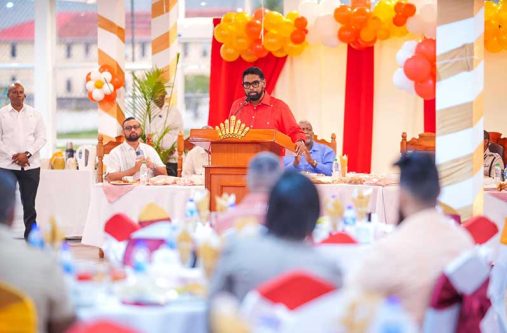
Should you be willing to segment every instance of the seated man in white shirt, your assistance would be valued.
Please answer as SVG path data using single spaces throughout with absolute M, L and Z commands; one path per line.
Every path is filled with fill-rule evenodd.
M 146 162 L 147 166 L 152 172 L 154 176 L 161 175 L 167 175 L 166 165 L 161 161 L 160 157 L 154 148 L 139 141 L 142 132 L 141 123 L 132 117 L 125 119 L 122 125 L 124 135 L 126 140 L 120 145 L 114 148 L 110 153 L 108 157 L 107 170 L 108 174 L 105 178 L 109 181 L 121 180 L 124 176 L 132 176 L 137 180 L 139 177 L 139 171 L 143 162 Z
M 208 151 L 203 148 L 199 146 L 194 146 L 187 154 L 184 160 L 182 172 L 182 176 L 185 177 L 196 175 L 204 175 L 204 167 L 209 165 L 209 155 Z

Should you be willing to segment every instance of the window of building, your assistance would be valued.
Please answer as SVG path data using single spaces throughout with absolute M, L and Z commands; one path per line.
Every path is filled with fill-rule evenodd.
M 11 58 L 16 58 L 17 56 L 17 45 L 16 43 L 12 43 L 10 47 L 10 52 Z
M 201 56 L 205 58 L 206 57 L 208 57 L 209 51 L 209 45 L 205 45 L 202 47 Z
M 66 58 L 69 59 L 72 57 L 72 44 L 66 44 Z
M 91 48 L 90 43 L 85 43 L 84 46 L 84 54 L 86 58 L 88 58 L 90 54 L 90 50 Z
M 70 93 L 68 94 L 72 93 L 72 81 L 69 77 L 66 81 L 66 88 L 65 88 L 67 93 Z

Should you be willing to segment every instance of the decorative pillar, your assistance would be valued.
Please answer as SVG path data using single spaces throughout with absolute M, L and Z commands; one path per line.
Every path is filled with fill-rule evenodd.
M 437 53 L 436 116 L 436 161 L 440 174 L 442 190 L 440 201 L 456 210 L 463 220 L 482 213 L 483 203 L 483 103 L 484 69 L 483 53 L 484 45 L 484 17 L 483 0 L 438 0 Z
M 112 68 L 112 72 L 113 76 L 118 77 L 125 82 L 125 0 L 99 0 L 97 3 L 98 8 L 97 12 L 98 16 L 98 58 L 99 66 L 108 65 Z M 117 89 L 117 97 L 115 103 L 100 103 L 99 108 L 99 124 L 98 128 L 99 134 L 103 135 L 105 143 L 112 140 L 121 135 L 122 131 L 121 125 L 125 118 L 124 112 L 125 88 Z
M 176 72 L 176 68 L 178 59 L 178 35 L 177 31 L 178 9 L 179 5 L 177 0 L 152 0 L 152 17 L 151 21 L 152 53 L 152 62 L 153 66 L 165 71 L 166 77 L 170 83 L 174 84 L 174 80 Z M 176 98 L 176 93 L 174 87 L 172 87 L 173 93 L 171 104 L 175 106 Z

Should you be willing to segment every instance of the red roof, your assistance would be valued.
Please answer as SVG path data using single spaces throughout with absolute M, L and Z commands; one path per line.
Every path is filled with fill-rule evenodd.
M 57 14 L 57 27 L 58 39 L 71 40 L 96 40 L 97 36 L 97 14 L 94 12 L 62 12 Z M 29 21 L 0 30 L 0 41 L 26 41 L 33 42 L 34 38 L 34 20 Z M 135 33 L 136 38 L 145 39 L 149 40 L 151 37 L 151 31 L 150 26 L 151 16 L 151 12 L 136 12 L 134 19 L 136 28 Z M 217 8 L 210 8 L 208 9 L 188 9 L 186 13 L 186 17 L 220 17 L 229 10 Z M 131 16 L 128 12 L 126 15 L 126 39 L 128 40 L 131 36 Z

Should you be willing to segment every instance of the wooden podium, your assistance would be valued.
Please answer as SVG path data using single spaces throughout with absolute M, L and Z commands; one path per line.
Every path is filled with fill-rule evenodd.
M 215 211 L 215 197 L 220 196 L 224 193 L 235 194 L 238 203 L 246 193 L 246 177 L 248 164 L 251 158 L 256 154 L 262 151 L 270 151 L 279 156 L 284 149 L 294 151 L 294 145 L 289 137 L 279 131 L 272 129 L 250 129 L 245 136 L 241 138 L 220 138 L 216 130 L 212 129 L 191 129 L 190 134 L 189 141 L 204 148 L 209 150 L 211 154 L 210 165 L 205 168 L 205 186 L 210 192 L 211 211 Z

